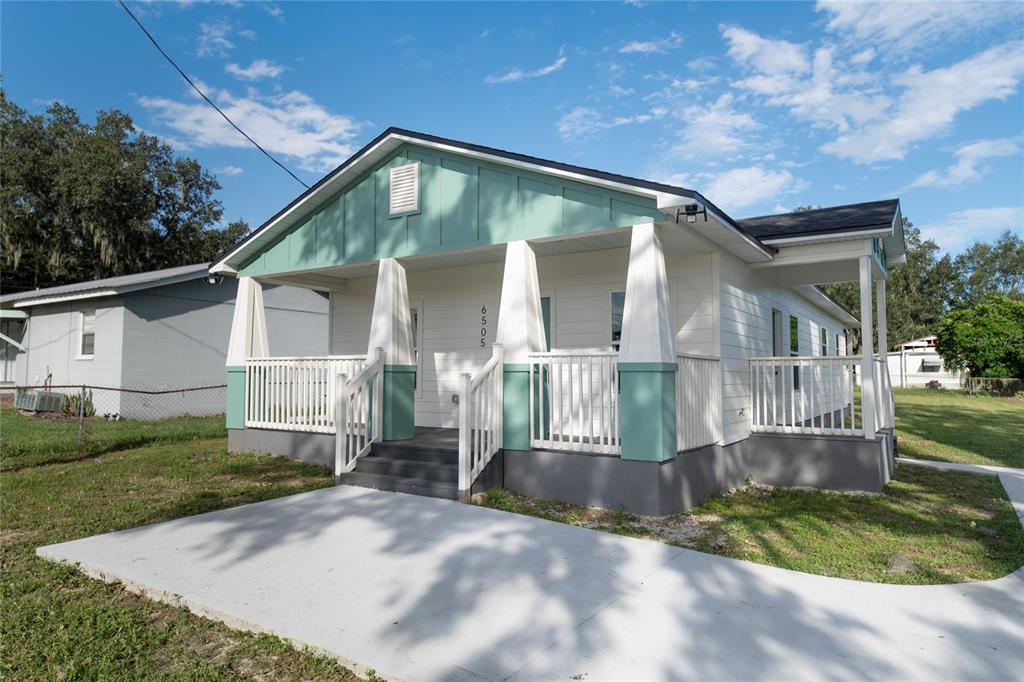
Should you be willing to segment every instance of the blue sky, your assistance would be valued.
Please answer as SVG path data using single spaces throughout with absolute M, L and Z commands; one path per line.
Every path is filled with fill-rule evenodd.
M 407 128 L 697 189 L 737 218 L 787 210 L 799 204 L 831 205 L 898 196 L 908 217 L 952 253 L 1009 227 L 1024 235 L 1024 3 L 777 3 L 365 4 L 218 2 L 130 3 L 171 56 L 245 129 L 309 184 L 391 124 Z M 137 126 L 198 159 L 220 179 L 226 220 L 242 218 L 258 226 L 303 188 L 255 150 L 194 95 L 115 3 L 3 3 L 0 27 L 4 86 L 12 100 L 35 113 L 55 99 L 73 106 L 89 121 L 99 109 L 119 108 L 131 114 Z

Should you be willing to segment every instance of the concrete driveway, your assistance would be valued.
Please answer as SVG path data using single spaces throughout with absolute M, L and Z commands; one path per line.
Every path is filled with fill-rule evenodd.
M 271 632 L 334 655 L 358 669 L 374 668 L 380 675 L 411 680 L 596 679 L 1019 679 L 1024 669 L 1024 569 L 992 582 L 945 586 L 907 587 L 862 583 L 803 574 L 458 503 L 348 487 L 338 487 L 41 548 L 44 558 L 80 564 L 84 571 L 241 628 Z

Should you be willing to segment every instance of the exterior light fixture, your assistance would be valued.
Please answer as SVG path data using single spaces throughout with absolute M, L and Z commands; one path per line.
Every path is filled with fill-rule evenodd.
M 206 275 L 205 282 L 209 285 L 213 286 L 221 284 L 223 277 L 218 275 L 212 274 Z
M 676 209 L 675 222 L 679 222 L 680 213 L 684 213 L 686 223 L 695 223 L 698 215 L 703 215 L 705 223 L 707 220 L 707 212 L 706 208 L 696 203 L 692 203 Z

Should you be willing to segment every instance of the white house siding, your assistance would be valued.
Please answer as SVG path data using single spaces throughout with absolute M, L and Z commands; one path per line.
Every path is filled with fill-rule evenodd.
M 476 371 L 490 355 L 497 322 L 503 266 L 502 262 L 460 267 L 407 272 L 410 304 L 421 308 L 421 363 L 415 415 L 417 426 L 457 426 L 457 406 L 451 398 L 457 392 L 460 373 Z M 612 249 L 592 252 L 537 257 L 541 296 L 551 298 L 552 347 L 558 349 L 611 349 L 611 292 L 625 290 L 628 249 Z M 668 269 L 679 347 L 697 353 L 713 353 L 715 336 L 710 254 L 669 258 Z M 332 293 L 331 316 L 332 354 L 366 353 L 375 283 L 373 277 L 350 280 L 345 288 Z
M 828 331 L 828 355 L 836 355 L 835 340 L 837 334 L 843 337 L 844 323 L 792 291 L 772 286 L 769 272 L 754 269 L 729 254 L 720 254 L 721 352 L 723 370 L 723 443 L 728 444 L 749 437 L 751 425 L 751 395 L 748 360 L 752 357 L 772 356 L 772 310 L 777 309 L 783 313 L 783 345 L 779 355 L 789 356 L 789 315 L 796 315 L 799 323 L 799 354 L 803 356 L 821 356 L 820 330 L 823 325 Z
M 142 291 L 124 296 L 124 357 L 118 386 L 155 390 L 224 384 L 225 361 L 237 283 L 233 278 L 212 286 L 200 279 Z M 327 352 L 327 300 L 316 292 L 290 287 L 266 286 L 264 296 L 271 353 L 282 356 L 301 355 L 321 355 Z M 144 394 L 128 394 L 122 402 L 122 416 L 151 418 L 176 414 L 214 414 L 223 412 L 224 391 L 198 391 L 189 393 L 148 396 Z
M 942 363 L 941 358 L 934 349 L 923 349 L 903 352 L 898 351 L 888 353 L 887 358 L 891 381 L 893 387 L 922 387 L 933 381 L 938 381 L 940 385 L 946 388 L 959 388 L 961 384 L 961 377 L 960 373 L 946 369 Z M 940 365 L 940 372 L 925 372 L 921 369 L 924 362 Z
M 98 298 L 31 307 L 24 342 L 26 350 L 18 355 L 16 375 L 18 383 L 25 385 L 42 385 L 50 375 L 51 385 L 80 384 L 107 386 L 119 386 L 122 367 L 122 347 L 123 310 L 120 298 Z M 81 312 L 90 309 L 95 309 L 95 347 L 92 359 L 80 358 L 79 348 L 80 338 L 79 333 Z M 102 412 L 119 412 L 120 397 L 112 393 L 103 396 L 102 403 L 96 406 Z

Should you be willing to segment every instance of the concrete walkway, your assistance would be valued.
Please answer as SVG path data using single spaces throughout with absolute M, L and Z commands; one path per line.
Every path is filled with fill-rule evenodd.
M 338 487 L 41 548 L 37 552 L 47 559 L 78 563 L 85 572 L 245 629 L 271 632 L 332 654 L 360 670 L 372 667 L 381 675 L 412 680 L 785 679 L 815 680 L 892 679 L 1019 679 L 1024 667 L 1024 569 L 996 581 L 960 585 L 909 587 L 863 583 L 798 573 L 453 502 L 347 487 Z

